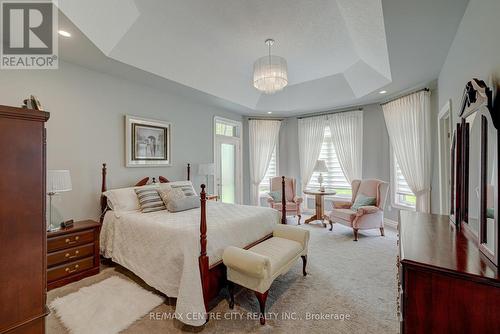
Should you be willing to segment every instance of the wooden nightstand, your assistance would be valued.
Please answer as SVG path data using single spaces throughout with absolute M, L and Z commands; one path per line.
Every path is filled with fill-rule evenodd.
M 92 220 L 78 221 L 71 227 L 49 232 L 47 232 L 47 290 L 53 289 L 95 274 L 99 273 L 100 260 L 99 253 L 99 236 L 101 224 Z

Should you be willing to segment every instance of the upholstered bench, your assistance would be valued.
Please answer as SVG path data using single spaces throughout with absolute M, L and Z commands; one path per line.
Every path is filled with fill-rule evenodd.
M 303 275 L 306 276 L 307 252 L 309 237 L 309 231 L 299 227 L 286 225 L 277 225 L 274 230 L 272 237 L 254 246 L 247 250 L 231 246 L 225 249 L 223 255 L 223 261 L 227 269 L 227 277 L 230 296 L 230 309 L 234 307 L 234 283 L 254 291 L 259 302 L 260 308 L 260 323 L 265 325 L 265 305 L 269 289 L 274 280 L 279 276 L 287 272 L 294 265 L 300 256 L 303 261 Z

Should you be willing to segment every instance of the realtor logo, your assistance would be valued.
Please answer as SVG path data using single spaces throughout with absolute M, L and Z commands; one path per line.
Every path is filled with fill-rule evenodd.
M 1 58 L 0 69 L 58 69 L 57 26 L 57 8 L 52 1 L 1 1 L 1 12 L 0 16 L 2 21 L 1 28 L 2 43 L 1 44 Z

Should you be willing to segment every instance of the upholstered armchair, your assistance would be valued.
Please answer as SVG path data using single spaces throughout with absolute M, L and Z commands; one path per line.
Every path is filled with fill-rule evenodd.
M 298 223 L 300 226 L 301 214 L 301 205 L 304 200 L 300 197 L 296 197 L 296 180 L 293 178 L 285 178 L 285 189 L 286 211 L 286 215 L 293 215 L 298 217 Z M 282 176 L 270 178 L 270 193 L 277 192 L 282 193 Z M 280 211 L 282 210 L 282 206 L 281 199 L 277 200 L 273 199 L 274 198 L 268 195 L 267 201 L 269 206 Z
M 375 179 L 368 179 L 364 180 L 354 180 L 352 183 L 352 201 L 333 201 L 333 209 L 329 216 L 329 222 L 331 226 L 330 230 L 333 230 L 333 223 L 339 223 L 353 228 L 354 236 L 354 241 L 358 241 L 358 231 L 361 229 L 379 229 L 382 236 L 384 236 L 384 208 L 389 186 L 388 183 Z M 361 198 L 374 197 L 376 202 L 372 205 L 365 205 L 361 206 L 355 210 L 351 209 L 359 195 L 361 200 Z

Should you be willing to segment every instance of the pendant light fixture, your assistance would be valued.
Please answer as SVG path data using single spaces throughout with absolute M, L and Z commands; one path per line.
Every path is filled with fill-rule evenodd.
M 253 84 L 256 89 L 266 94 L 273 94 L 283 89 L 288 84 L 287 65 L 286 60 L 282 57 L 274 55 L 271 55 L 271 46 L 276 42 L 272 39 L 268 39 L 264 42 L 268 46 L 269 54 L 258 59 L 254 64 L 254 77 Z

